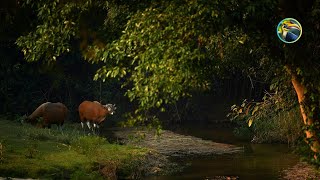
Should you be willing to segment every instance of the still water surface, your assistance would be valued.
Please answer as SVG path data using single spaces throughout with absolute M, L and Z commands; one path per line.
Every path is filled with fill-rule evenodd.
M 238 177 L 238 179 L 249 180 L 266 180 L 281 179 L 282 172 L 283 170 L 293 166 L 299 161 L 299 157 L 296 155 L 291 153 L 292 150 L 287 147 L 287 145 L 281 144 L 251 144 L 238 141 L 232 134 L 232 129 L 228 128 L 215 128 L 196 126 L 193 125 L 191 129 L 189 125 L 178 131 L 178 133 L 191 135 L 205 139 L 212 140 L 216 142 L 227 143 L 244 147 L 244 152 L 236 154 L 209 156 L 211 157 L 196 157 L 177 160 L 180 163 L 189 165 L 184 171 L 178 174 L 167 176 L 151 177 L 145 178 L 152 180 L 168 180 L 191 179 L 216 179 L 223 176 L 229 176 Z

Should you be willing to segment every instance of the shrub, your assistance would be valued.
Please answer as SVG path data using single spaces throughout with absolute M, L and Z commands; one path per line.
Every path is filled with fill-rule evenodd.
M 38 144 L 36 143 L 31 143 L 33 144 L 29 144 L 26 151 L 25 157 L 29 159 L 32 159 L 36 157 L 39 152 L 38 148 Z
M 90 173 L 87 172 L 79 169 L 79 170 L 76 171 L 72 173 L 70 179 L 73 180 L 85 180 L 89 179 L 96 180 L 102 180 L 103 178 L 99 173 L 99 172 L 94 171 Z
M 143 160 L 141 159 L 144 157 L 134 158 L 136 157 L 132 157 L 124 160 L 121 164 L 120 168 L 119 168 L 117 173 L 119 174 L 120 178 L 131 179 L 140 179 L 145 172 L 143 172 L 144 168 Z
M 253 130 L 255 133 L 255 140 L 258 142 L 278 142 L 287 143 L 290 145 L 295 145 L 296 142 L 301 135 L 302 133 L 302 121 L 300 116 L 299 107 L 296 107 L 288 111 L 282 111 L 276 114 L 274 114 L 270 116 L 265 116 L 255 120 L 253 126 Z
M 301 136 L 303 123 L 301 117 L 298 104 L 291 100 L 292 95 L 284 92 L 281 93 L 277 92 L 273 94 L 266 93 L 264 97 L 262 102 L 253 102 L 255 101 L 247 102 L 245 99 L 240 106 L 234 105 L 231 107 L 232 111 L 228 116 L 232 118 L 230 119 L 238 124 L 234 131 L 238 137 L 252 137 L 253 134 L 252 142 L 259 143 L 269 143 L 276 142 L 287 143 L 295 146 L 297 139 Z
M 97 151 L 99 147 L 106 143 L 107 141 L 106 139 L 98 136 L 80 136 L 80 137 L 74 140 L 71 144 L 72 148 L 76 151 L 80 153 L 85 155 L 89 155 Z
M 25 126 L 24 124 L 22 131 L 18 132 L 20 137 L 21 136 L 26 137 L 31 140 L 47 141 L 50 140 L 61 143 L 70 145 L 72 141 L 81 136 L 81 132 L 79 132 L 76 128 L 71 126 L 65 125 L 62 131 L 61 131 L 57 129 L 53 126 L 53 128 L 49 129 L 36 128 L 31 125 L 27 124 Z

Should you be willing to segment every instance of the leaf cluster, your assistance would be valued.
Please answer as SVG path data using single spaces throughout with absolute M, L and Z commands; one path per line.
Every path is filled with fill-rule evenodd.
M 210 89 L 210 82 L 214 72 L 219 72 L 222 63 L 228 64 L 227 57 L 230 61 L 234 56 L 230 57 L 229 55 L 236 50 L 240 53 L 244 49 L 243 45 L 248 38 L 239 28 L 235 30 L 227 27 L 228 23 L 224 9 L 218 9 L 222 5 L 215 1 L 208 2 L 200 1 L 172 1 L 155 3 L 151 6 L 134 14 L 128 21 L 121 37 L 117 40 L 100 49 L 95 49 L 97 55 L 90 61 L 95 62 L 103 61 L 106 64 L 98 70 L 94 78 L 95 80 L 100 78 L 104 81 L 109 78 L 118 78 L 124 80 L 123 88 L 127 88 L 126 94 L 130 100 L 139 104 L 139 108 L 135 114 L 140 114 L 155 108 L 165 111 L 165 105 L 174 103 L 182 97 L 187 97 L 191 95 L 193 91 L 198 90 L 202 91 Z M 240 62 L 244 58 L 238 58 Z
M 250 0 L 241 1 L 237 0 L 221 1 L 215 0 L 210 2 L 202 0 L 146 1 L 141 0 L 131 1 L 89 1 L 55 0 L 49 3 L 45 0 L 37 1 L 26 0 L 26 4 L 35 9 L 38 17 L 34 31 L 18 39 L 17 43 L 28 61 L 39 61 L 52 62 L 70 51 L 76 51 L 80 49 L 82 58 L 92 63 L 100 63 L 101 67 L 96 73 L 93 79 L 105 81 L 111 78 L 117 78 L 125 90 L 129 100 L 137 104 L 139 108 L 134 113 L 140 120 L 148 116 L 152 119 L 156 119 L 153 112 L 164 111 L 167 104 L 174 103 L 183 97 L 190 97 L 194 91 L 202 91 L 210 89 L 212 80 L 216 76 L 226 76 L 226 73 L 234 73 L 238 71 L 249 76 L 270 80 L 274 76 L 279 76 L 275 70 L 280 69 L 287 60 L 279 50 L 282 46 L 274 38 L 274 26 L 280 18 L 278 11 L 279 2 L 275 0 L 268 0 L 261 2 Z M 317 18 L 318 14 L 315 7 L 312 12 L 313 16 Z

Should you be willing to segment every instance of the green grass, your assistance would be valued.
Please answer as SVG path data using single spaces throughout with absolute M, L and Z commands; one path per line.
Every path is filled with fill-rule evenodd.
M 281 111 L 274 113 L 272 108 L 266 108 L 255 114 L 261 113 L 260 115 L 255 117 L 251 127 L 248 127 L 248 123 L 245 121 L 249 116 L 237 122 L 239 126 L 235 128 L 234 133 L 237 137 L 246 140 L 251 140 L 254 138 L 254 143 L 286 143 L 291 146 L 295 146 L 297 142 L 302 135 L 302 131 L 303 123 L 299 107 L 296 107 L 286 111 Z
M 63 133 L 53 126 L 52 130 L 46 129 L 40 129 L 27 124 L 21 124 L 15 120 L 10 121 L 0 117 L 0 173 L 2 177 L 40 178 L 53 179 L 104 179 L 111 175 L 110 171 L 118 171 L 111 174 L 117 173 L 117 176 L 128 177 L 132 177 L 139 165 L 138 160 L 143 158 L 147 154 L 148 150 L 134 147 L 115 144 L 111 144 L 104 138 L 96 136 L 85 136 L 81 130 L 79 131 L 77 126 L 71 124 L 64 127 Z
M 288 145 L 292 145 L 294 146 L 299 137 L 302 135 L 302 129 L 303 123 L 299 107 L 297 107 L 287 111 L 282 111 L 276 114 L 272 114 L 267 116 L 264 116 L 254 122 L 253 125 L 254 130 L 256 133 L 257 139 L 262 142 L 278 142 L 287 143 Z

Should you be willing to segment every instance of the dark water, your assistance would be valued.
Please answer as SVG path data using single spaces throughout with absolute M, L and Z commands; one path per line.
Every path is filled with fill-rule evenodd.
M 299 161 L 299 157 L 291 152 L 292 150 L 287 147 L 287 145 L 279 144 L 251 144 L 238 141 L 233 135 L 231 128 L 215 128 L 196 126 L 187 126 L 178 131 L 179 133 L 183 134 L 194 135 L 194 136 L 212 140 L 216 142 L 228 143 L 244 147 L 244 152 L 242 153 L 227 155 L 220 155 L 198 158 L 200 157 L 179 160 L 180 163 L 190 165 L 182 172 L 176 175 L 153 177 L 149 177 L 146 179 L 157 180 L 165 180 L 188 179 L 219 179 L 219 177 L 223 177 L 230 176 L 239 178 L 237 179 L 252 180 L 266 180 L 281 179 L 281 175 L 283 170 L 293 166 Z

